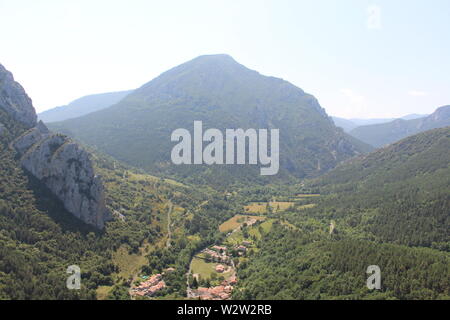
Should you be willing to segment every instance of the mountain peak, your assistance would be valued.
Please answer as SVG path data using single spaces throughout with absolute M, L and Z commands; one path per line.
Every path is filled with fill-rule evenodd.
M 233 62 L 237 63 L 235 59 L 229 55 L 227 54 L 212 54 L 208 55 L 201 55 L 196 58 L 190 61 L 205 61 L 224 62 Z
M 237 62 L 234 58 L 227 54 L 213 54 L 209 55 L 203 55 L 199 56 L 176 67 L 170 70 L 176 70 L 178 71 L 186 69 L 189 70 L 219 70 L 223 71 L 228 70 L 245 70 L 249 71 L 251 70 Z
M 168 142 L 172 132 L 178 128 L 191 128 L 195 121 L 202 121 L 207 128 L 227 129 L 240 128 L 275 129 L 280 128 L 280 150 L 284 155 L 280 165 L 282 172 L 280 176 L 312 177 L 332 168 L 340 161 L 365 151 L 368 147 L 347 136 L 335 127 L 315 98 L 292 84 L 279 78 L 265 76 L 240 64 L 227 54 L 200 56 L 173 68 L 139 88 L 117 104 L 106 109 L 83 117 L 60 123 L 53 127 L 72 135 L 88 144 L 104 146 L 103 151 L 128 163 L 150 171 L 162 172 L 180 177 L 193 174 L 198 177 L 207 177 L 207 182 L 216 173 L 228 178 L 222 184 L 231 183 L 241 174 L 247 179 L 254 181 L 259 179 L 254 176 L 254 167 L 247 171 L 241 167 L 237 169 L 226 167 L 196 167 L 171 165 L 170 158 L 172 145 Z

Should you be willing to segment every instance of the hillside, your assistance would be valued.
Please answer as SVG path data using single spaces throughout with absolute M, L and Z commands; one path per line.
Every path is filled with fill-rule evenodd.
M 0 265 L 0 299 L 94 299 L 98 298 L 129 299 L 127 291 L 131 280 L 146 266 L 149 273 L 155 270 L 160 272 L 170 263 L 176 266 L 177 261 L 183 257 L 182 250 L 196 250 L 196 243 L 186 248 L 186 221 L 194 228 L 201 229 L 207 239 L 212 230 L 211 221 L 220 223 L 221 215 L 226 220 L 226 213 L 218 207 L 205 218 L 206 213 L 194 209 L 208 198 L 199 187 L 195 189 L 177 182 L 146 175 L 94 151 L 89 152 L 60 135 L 55 135 L 48 131 L 43 123 L 36 123 L 36 116 L 31 100 L 9 72 L 0 65 Z M 112 221 L 104 220 L 100 226 L 81 216 L 95 200 L 94 196 L 100 196 L 99 200 L 114 217 Z M 149 270 L 146 264 L 157 259 L 154 252 L 160 253 L 168 235 L 167 209 L 170 203 L 175 207 L 172 222 L 171 250 L 163 250 L 169 257 Z M 81 268 L 81 290 L 69 290 L 66 286 L 67 268 L 75 264 Z M 169 293 L 183 294 L 180 284 L 184 284 L 184 270 L 180 268 L 167 279 Z M 100 192 L 96 183 L 101 175 L 104 184 Z M 95 170 L 95 180 L 89 180 Z M 189 211 L 192 216 L 188 218 L 184 215 Z M 178 247 L 178 241 L 185 244 Z M 189 261 L 189 254 L 185 260 Z
M 332 117 L 333 120 L 336 126 L 341 127 L 345 132 L 349 132 L 358 127 L 372 125 L 386 123 L 396 120 L 395 118 L 384 118 L 364 119 L 354 118 L 348 119 L 337 117 Z M 409 114 L 397 119 L 410 120 L 426 117 L 428 115 L 413 114 Z
M 284 80 L 262 75 L 241 65 L 227 55 L 212 55 L 200 57 L 169 70 L 132 93 L 119 103 L 107 109 L 79 118 L 52 124 L 51 128 L 72 136 L 107 153 L 124 162 L 157 173 L 168 174 L 197 183 L 212 183 L 229 184 L 238 180 L 255 182 L 261 179 L 255 167 L 251 168 L 239 166 L 175 166 L 170 163 L 170 151 L 175 144 L 170 142 L 171 133 L 178 128 L 185 128 L 192 131 L 194 120 L 202 120 L 204 128 L 230 129 L 241 128 L 280 128 L 280 176 L 313 177 L 325 172 L 334 167 L 341 161 L 371 149 L 368 146 L 348 136 L 335 126 L 314 97 Z
M 127 91 L 123 91 L 90 95 L 75 100 L 67 105 L 53 108 L 37 114 L 39 119 L 46 123 L 61 121 L 78 117 L 97 111 L 107 108 L 117 103 L 133 91 L 131 90 Z
M 375 147 L 380 147 L 397 141 L 408 136 L 409 136 L 435 128 L 441 128 L 450 125 L 450 106 L 444 106 L 439 108 L 432 114 L 426 117 L 407 120 L 403 119 L 397 119 L 386 123 L 363 126 L 358 127 L 350 131 L 349 133 L 356 138 L 369 144 Z
M 357 124 L 350 120 L 338 117 L 332 117 L 332 119 L 335 125 L 338 127 L 342 128 L 345 132 L 349 132 L 350 131 L 358 126 Z
M 450 152 L 450 127 L 428 131 L 408 138 L 342 165 L 315 181 L 312 186 L 318 187 L 324 192 L 330 194 L 330 202 L 334 201 L 335 214 L 340 215 L 350 221 L 354 218 L 362 224 L 364 219 L 358 216 L 358 212 L 366 214 L 370 218 L 369 222 L 365 227 L 385 241 L 393 241 L 410 245 L 437 246 L 448 246 L 450 223 L 448 212 L 450 205 Z
M 257 244 L 257 251 L 237 270 L 241 280 L 233 297 L 237 299 L 450 299 L 450 188 L 450 127 L 421 133 L 369 154 L 340 165 L 322 177 L 308 183 L 309 188 L 322 196 L 309 198 L 310 205 L 297 205 L 280 214 L 272 214 L 271 218 L 277 218 L 295 227 L 289 229 L 278 223 Z M 382 281 L 381 290 L 368 290 L 366 286 L 366 268 L 370 265 L 380 266 Z
M 314 179 L 295 183 L 238 185 L 236 190 L 221 191 L 230 176 L 242 183 L 250 171 L 207 171 L 202 175 L 207 183 L 194 185 L 152 175 L 123 163 L 93 147 L 82 147 L 59 134 L 51 134 L 43 123 L 37 123 L 31 100 L 10 73 L 5 73 L 0 90 L 0 299 L 177 299 L 204 295 L 205 289 L 215 293 L 226 280 L 235 286 L 227 289 L 227 298 L 242 299 L 450 299 L 450 218 L 447 211 L 450 206 L 450 128 L 437 129 L 418 134 L 371 153 L 351 158 L 345 146 L 357 146 L 361 143 L 332 126 L 329 119 L 311 97 L 279 79 L 262 78 L 272 86 L 272 81 L 280 82 L 290 94 L 283 94 L 285 104 L 281 110 L 298 107 L 303 117 L 311 116 L 316 122 L 312 127 L 296 119 L 315 141 L 326 141 L 316 130 L 318 125 L 326 136 L 342 139 L 332 158 L 337 162 L 339 150 L 343 161 L 330 171 Z M 64 203 L 79 199 L 94 200 L 88 192 L 95 189 L 101 176 L 102 187 L 99 199 L 114 219 L 102 220 L 101 230 L 88 219 L 82 219 Z M 172 92 L 172 86 L 192 84 L 191 64 L 169 72 L 169 78 L 178 76 L 177 81 L 149 83 L 149 88 L 158 87 L 158 101 L 188 117 L 196 107 L 187 112 L 160 92 Z M 382 269 L 382 290 L 372 292 L 366 288 L 366 267 L 375 264 Z M 81 291 L 71 291 L 66 289 L 67 267 L 74 264 L 80 266 L 82 273 Z M 309 147 L 312 154 L 325 157 L 331 145 L 319 147 L 295 135 L 289 142 L 302 141 L 301 148 Z M 227 272 L 217 272 L 216 256 L 210 248 L 226 246 Z M 210 121 L 239 121 L 246 118 L 223 112 L 209 113 L 202 109 Z M 301 135 L 287 118 L 263 113 L 271 125 L 275 122 Z M 243 85 L 223 80 L 219 86 L 227 84 L 247 102 L 254 98 L 252 91 L 240 91 Z M 226 56 L 217 74 L 223 75 L 225 66 L 235 72 L 243 72 L 242 68 Z M 139 109 L 148 89 L 144 86 L 136 105 L 130 104 L 138 114 L 147 115 L 147 104 Z M 157 115 L 183 126 L 186 119 L 171 116 L 152 105 Z M 194 63 L 201 75 L 213 67 L 202 58 Z M 159 279 L 157 291 L 138 291 L 153 279 Z M 104 110 L 115 112 L 129 106 L 120 104 Z M 61 159 L 65 146 L 77 151 Z M 84 179 L 94 173 L 96 178 L 84 186 Z M 307 99 L 311 104 L 296 105 L 297 99 Z M 180 100 L 187 101 L 186 92 L 179 89 Z M 209 93 L 221 94 L 213 90 L 218 84 L 212 81 Z M 236 108 L 234 95 L 226 108 Z M 104 111 L 100 111 L 72 121 L 84 120 Z M 157 138 L 163 126 L 151 129 Z M 190 181 L 200 182 L 199 170 Z M 254 72 L 244 68 L 244 75 L 255 76 Z M 261 103 L 257 107 L 270 109 L 271 105 Z M 74 180 L 66 187 L 64 176 Z M 218 96 L 218 104 L 227 97 Z M 159 121 L 148 119 L 154 126 Z M 64 188 L 55 189 L 62 181 Z M 55 190 L 65 191 L 63 197 Z
M 199 188 L 192 188 L 174 181 L 147 175 L 99 153 L 92 150 L 90 156 L 97 172 L 104 181 L 105 203 L 115 219 L 106 223 L 102 231 L 82 222 L 65 209 L 63 204 L 45 185 L 22 168 L 18 154 L 9 146 L 15 137 L 26 131 L 26 127 L 12 118 L 0 108 L 0 122 L 2 126 L 0 139 L 0 299 L 24 299 L 28 300 L 45 299 L 129 299 L 128 290 L 133 279 L 142 273 L 162 272 L 166 267 L 178 267 L 166 280 L 168 287 L 163 294 L 169 294 L 173 297 L 180 297 L 184 295 L 185 274 L 184 265 L 189 263 L 190 253 L 206 241 L 213 241 L 215 229 L 227 216 L 228 205 L 214 206 L 214 199 Z M 67 267 L 76 264 L 82 270 L 81 290 L 76 291 L 66 289 Z M 171 222 L 171 248 L 165 248 L 168 234 L 167 210 L 170 203 L 175 207 Z M 199 232 L 206 238 L 195 237 L 202 241 L 187 244 L 187 236 Z M 211 206 L 202 210 L 196 209 L 204 200 L 210 200 Z M 164 253 L 164 260 L 158 257 Z
M 9 141 L 9 152 L 13 154 L 19 165 L 51 191 L 63 204 L 65 209 L 81 220 L 100 229 L 104 228 L 104 223 L 111 218 L 104 201 L 104 188 L 100 177 L 95 173 L 88 153 L 76 143 L 72 141 L 67 137 L 50 131 L 41 121 L 37 122 L 37 117 L 31 100 L 21 85 L 15 81 L 12 74 L 0 64 L 0 136 Z

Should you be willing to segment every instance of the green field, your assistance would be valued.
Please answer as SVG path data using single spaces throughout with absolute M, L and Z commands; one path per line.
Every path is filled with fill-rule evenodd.
M 226 278 L 231 275 L 230 272 L 219 273 L 215 271 L 215 267 L 219 264 L 218 263 L 214 263 L 208 262 L 198 257 L 194 257 L 192 261 L 191 262 L 191 273 L 194 274 L 199 274 L 200 278 L 205 280 L 210 279 L 213 274 L 217 274 L 217 277 L 223 276 Z
M 268 233 L 272 227 L 273 224 L 275 220 L 274 219 L 270 219 L 266 221 L 265 221 L 258 226 L 250 228 L 249 230 L 249 234 L 250 236 L 254 236 L 258 239 L 260 239 L 262 236 L 260 230 L 261 227 L 263 232 L 264 233 Z
M 248 213 L 253 213 L 262 214 L 267 213 L 267 202 L 254 202 L 244 207 L 245 212 Z M 286 210 L 291 207 L 295 204 L 294 202 L 280 201 L 270 201 L 269 204 L 272 210 L 276 212 Z
M 219 226 L 219 227 L 220 232 L 226 232 L 231 231 L 238 228 L 241 225 L 250 219 L 263 220 L 265 219 L 265 217 L 259 216 L 236 215 Z

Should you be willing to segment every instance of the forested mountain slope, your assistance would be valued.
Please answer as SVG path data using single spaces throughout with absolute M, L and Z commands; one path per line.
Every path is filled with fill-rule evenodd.
M 80 98 L 64 106 L 61 106 L 47 110 L 38 114 L 38 118 L 46 123 L 61 121 L 78 117 L 97 111 L 107 108 L 117 103 L 133 91 L 132 90 L 126 91 L 114 92 L 90 95 Z
M 328 171 L 341 161 L 371 149 L 368 146 L 350 137 L 335 126 L 315 98 L 286 81 L 277 78 L 264 76 L 239 64 L 227 55 L 200 56 L 200 57 L 169 70 L 132 93 L 116 105 L 80 118 L 52 124 L 51 128 L 72 136 L 90 145 L 95 146 L 118 159 L 138 167 L 155 172 L 169 174 L 198 183 L 213 183 L 228 184 L 231 176 L 233 181 L 259 181 L 259 171 L 255 168 L 228 166 L 206 166 L 172 165 L 170 158 L 171 149 L 175 144 L 170 141 L 171 133 L 178 128 L 185 128 L 192 132 L 194 120 L 201 120 L 205 129 L 210 128 L 220 129 L 255 128 L 280 129 L 280 175 L 293 175 L 297 177 L 313 177 Z
M 313 192 L 320 193 L 321 197 L 312 197 L 309 205 L 298 205 L 282 213 L 272 215 L 296 227 L 289 230 L 283 225 L 276 225 L 258 242 L 258 250 L 247 263 L 243 264 L 238 273 L 242 280 L 234 298 L 286 299 L 450 299 L 450 127 L 429 131 L 413 136 L 364 156 L 350 160 L 323 176 L 307 183 Z M 366 268 L 371 265 L 380 266 L 382 281 L 381 290 L 368 290 L 366 286 Z
M 446 127 L 450 125 L 450 106 L 444 106 L 439 108 L 432 114 L 425 117 L 414 119 L 397 119 L 386 123 L 361 126 L 354 129 L 349 132 L 354 137 L 375 147 L 380 147 L 400 140 L 408 136 L 436 128 Z
M 384 240 L 397 242 L 412 245 L 430 246 L 434 243 L 448 243 L 450 239 L 450 133 L 450 127 L 433 130 L 410 137 L 394 144 L 340 166 L 314 183 L 324 192 L 337 195 L 327 203 L 335 208 L 336 214 L 345 215 L 350 221 L 353 213 L 366 210 L 371 212 L 366 228 Z M 353 218 L 359 220 L 358 215 L 354 213 Z

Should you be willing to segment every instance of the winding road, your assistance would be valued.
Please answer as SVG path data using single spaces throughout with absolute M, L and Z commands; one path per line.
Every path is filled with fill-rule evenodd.
M 171 235 L 172 237 L 171 230 L 171 216 L 173 209 L 173 204 L 170 200 L 169 202 L 169 208 L 167 214 L 167 224 L 168 238 L 166 242 L 166 247 L 169 248 L 171 247 Z

